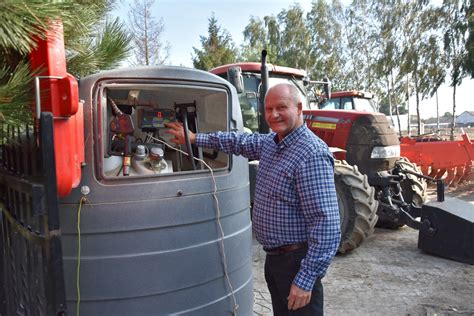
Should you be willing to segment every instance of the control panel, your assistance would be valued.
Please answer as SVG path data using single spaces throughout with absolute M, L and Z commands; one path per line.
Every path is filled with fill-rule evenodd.
M 138 119 L 140 126 L 141 130 L 145 132 L 151 131 L 155 131 L 157 129 L 161 128 L 165 128 L 165 123 L 174 122 L 176 121 L 176 112 L 172 109 L 138 109 Z

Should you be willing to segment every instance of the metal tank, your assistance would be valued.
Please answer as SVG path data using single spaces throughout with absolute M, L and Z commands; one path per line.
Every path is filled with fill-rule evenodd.
M 213 169 L 213 176 L 203 163 L 190 161 L 185 154 L 174 151 L 161 143 L 172 144 L 163 124 L 168 121 L 181 121 L 192 131 L 242 130 L 242 120 L 235 89 L 223 79 L 202 71 L 177 67 L 145 67 L 105 72 L 80 80 L 80 97 L 84 106 L 85 154 L 81 183 L 70 195 L 60 201 L 61 228 L 68 313 L 75 316 L 80 298 L 79 313 L 83 315 L 230 315 L 237 310 L 237 315 L 252 315 L 253 304 L 251 245 L 251 226 L 249 208 L 248 168 L 246 159 L 192 146 L 182 146 L 182 151 L 200 158 Z M 214 195 L 214 180 L 216 185 L 217 209 Z

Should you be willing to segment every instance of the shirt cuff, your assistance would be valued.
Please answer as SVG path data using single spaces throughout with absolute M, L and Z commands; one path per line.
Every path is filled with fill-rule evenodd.
M 209 138 L 207 134 L 201 133 L 197 133 L 195 143 L 197 147 L 206 147 L 207 144 L 209 144 Z
M 293 281 L 294 284 L 301 289 L 305 291 L 312 291 L 315 283 L 318 277 L 315 273 L 309 273 L 306 271 L 300 270 L 295 277 Z

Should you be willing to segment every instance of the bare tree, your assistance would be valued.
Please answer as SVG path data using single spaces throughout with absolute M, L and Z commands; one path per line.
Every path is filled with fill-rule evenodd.
M 131 62 L 136 65 L 155 65 L 164 64 L 168 58 L 170 47 L 169 43 L 163 43 L 162 38 L 165 29 L 162 17 L 158 20 L 152 16 L 152 8 L 155 0 L 134 0 L 133 5 L 130 5 L 130 10 L 128 15 L 130 32 L 133 38 L 133 57 Z

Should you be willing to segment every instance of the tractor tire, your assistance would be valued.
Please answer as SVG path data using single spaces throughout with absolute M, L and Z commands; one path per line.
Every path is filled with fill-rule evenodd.
M 400 183 L 402 191 L 402 195 L 405 202 L 409 204 L 413 203 L 416 207 L 421 207 L 424 202 L 425 202 L 427 193 L 427 185 L 426 181 L 415 176 L 407 173 L 407 178 Z M 394 221 L 389 217 L 385 215 L 380 215 L 377 227 L 395 230 L 405 225 Z M 415 164 L 411 162 L 405 157 L 401 157 L 400 159 L 396 161 L 396 165 L 399 165 L 402 169 L 411 171 L 419 173 L 422 173 L 419 167 Z
M 427 184 L 425 179 L 421 179 L 411 174 L 407 174 L 407 178 L 400 183 L 401 188 L 403 197 L 406 203 L 411 204 L 411 203 L 420 208 L 425 201 L 427 193 Z M 395 164 L 398 165 L 404 170 L 406 170 L 418 173 L 422 173 L 420 168 L 415 164 L 411 162 L 405 157 L 401 157 Z
M 357 167 L 350 165 L 345 161 L 335 160 L 335 183 L 341 221 L 341 241 L 338 250 L 339 253 L 346 253 L 356 248 L 369 236 L 373 233 L 378 217 L 376 214 L 378 203 L 375 199 L 375 189 L 368 184 L 367 176 L 359 172 Z

